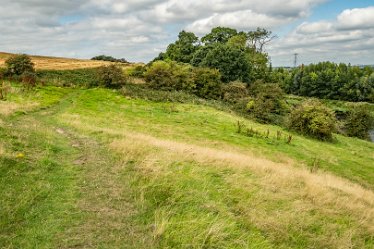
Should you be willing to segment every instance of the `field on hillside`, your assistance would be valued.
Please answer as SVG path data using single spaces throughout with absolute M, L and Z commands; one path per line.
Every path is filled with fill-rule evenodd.
M 0 248 L 260 248 L 374 248 L 374 144 L 362 140 L 336 135 L 334 142 L 323 142 L 293 134 L 292 144 L 287 144 L 285 139 L 275 139 L 278 131 L 285 135 L 290 132 L 276 126 L 262 125 L 206 105 L 158 102 L 124 96 L 117 91 L 105 89 L 76 89 L 47 86 L 24 92 L 15 85 L 7 101 L 0 101 L 0 201 Z M 237 120 L 260 132 L 270 132 L 269 137 L 250 137 L 237 133 Z
M 35 68 L 38 70 L 69 70 L 76 69 L 93 68 L 105 65 L 109 65 L 113 62 L 99 61 L 90 60 L 76 59 L 72 59 L 55 57 L 37 56 L 30 56 L 32 60 L 35 64 Z M 0 67 L 4 66 L 6 59 L 13 55 L 12 54 L 0 52 Z

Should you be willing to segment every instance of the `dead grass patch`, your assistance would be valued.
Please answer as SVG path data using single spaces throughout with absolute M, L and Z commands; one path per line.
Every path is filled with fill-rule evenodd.
M 262 189 L 269 193 L 278 193 L 283 199 L 298 198 L 309 203 L 314 207 L 328 212 L 332 210 L 344 210 L 353 215 L 370 231 L 374 232 L 374 193 L 356 184 L 349 181 L 324 172 L 318 173 L 311 173 L 306 169 L 296 167 L 282 163 L 276 163 L 266 159 L 240 153 L 233 151 L 224 151 L 195 145 L 160 139 L 142 134 L 124 134 L 125 139 L 121 140 L 116 140 L 110 145 L 113 149 L 131 154 L 126 150 L 132 147 L 137 149 L 135 150 L 146 151 L 144 143 L 157 148 L 162 148 L 165 152 L 151 153 L 152 163 L 147 168 L 154 166 L 154 161 L 165 161 L 165 157 L 174 157 L 181 161 L 186 161 L 193 160 L 201 164 L 225 167 L 229 166 L 235 169 L 243 170 L 249 169 L 255 172 L 260 176 L 261 180 Z
M 4 145 L 1 143 L 0 144 L 0 156 L 4 156 L 6 153 Z
M 95 68 L 100 66 L 113 64 L 113 62 L 101 61 L 90 60 L 84 59 L 75 59 L 55 57 L 37 56 L 30 56 L 32 60 L 35 64 L 35 68 L 41 70 L 70 70 L 88 68 Z M 14 55 L 9 53 L 0 53 L 0 67 L 4 66 L 5 62 L 9 57 Z M 132 64 L 122 64 L 121 62 L 120 66 L 124 68 L 132 67 Z
M 25 110 L 26 111 L 34 108 L 38 106 L 40 104 L 36 103 L 28 102 L 22 104 L 22 105 L 17 103 L 1 101 L 0 104 L 0 115 L 7 116 L 11 115 L 12 114 L 17 111 L 21 110 Z

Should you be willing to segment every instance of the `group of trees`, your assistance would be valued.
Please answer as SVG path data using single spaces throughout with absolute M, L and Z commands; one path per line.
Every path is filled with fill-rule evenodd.
M 91 60 L 95 60 L 106 61 L 113 62 L 124 63 L 128 63 L 128 61 L 124 58 L 118 59 L 111 56 L 103 55 L 98 55 L 100 56 L 96 56 L 91 59 Z
M 273 81 L 279 82 L 287 93 L 303 96 L 315 97 L 319 98 L 360 102 L 365 101 L 370 102 L 374 102 L 374 68 L 370 67 L 366 67 L 362 68 L 341 63 L 337 64 L 330 62 L 322 62 L 317 64 L 311 64 L 307 66 L 302 66 L 291 71 L 283 69 L 274 70 L 272 73 Z
M 199 39 L 194 33 L 184 31 L 180 32 L 176 42 L 169 45 L 165 53 L 161 53 L 155 60 L 164 60 L 169 59 L 177 62 L 186 63 L 196 67 L 204 67 L 218 69 L 221 74 L 221 80 L 225 83 L 238 80 L 247 83 L 263 78 L 268 73 L 268 56 L 264 51 L 264 46 L 275 37 L 267 30 L 258 28 L 257 30 L 248 32 L 239 32 L 235 29 L 224 27 L 216 27 L 208 34 Z
M 356 101 L 374 101 L 374 70 L 370 68 L 361 68 L 348 65 L 325 62 L 293 69 L 280 68 L 273 70 L 267 54 L 264 50 L 266 45 L 275 38 L 269 30 L 259 28 L 254 31 L 246 32 L 224 27 L 216 27 L 200 39 L 194 33 L 183 31 L 179 33 L 178 40 L 168 46 L 165 52 L 160 54 L 147 68 L 145 74 L 146 81 L 154 88 L 168 90 L 182 90 L 190 92 L 204 98 L 220 99 L 228 103 L 237 110 L 250 116 L 263 123 L 272 123 L 284 125 L 296 131 L 322 139 L 331 139 L 333 131 L 337 131 L 336 125 L 337 121 L 334 112 L 318 101 L 308 101 L 296 107 L 286 104 L 285 93 L 311 97 Z M 365 107 L 349 110 L 344 127 L 346 134 L 363 138 L 367 135 L 367 131 L 371 128 L 370 113 L 364 111 Z M 359 126 L 357 122 L 365 124 Z M 352 117 L 356 117 L 356 122 Z

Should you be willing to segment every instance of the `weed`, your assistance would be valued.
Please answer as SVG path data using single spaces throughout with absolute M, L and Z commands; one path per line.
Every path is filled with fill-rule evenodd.
M 310 170 L 311 173 L 315 173 L 319 170 L 320 166 L 320 159 L 316 156 L 312 158 Z

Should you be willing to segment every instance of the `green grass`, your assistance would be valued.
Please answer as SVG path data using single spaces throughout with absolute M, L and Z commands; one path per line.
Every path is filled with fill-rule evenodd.
M 263 248 L 374 248 L 373 210 L 374 168 L 374 144 L 361 140 L 335 135 L 334 143 L 322 142 L 294 134 L 291 145 L 275 138 L 277 131 L 288 132 L 277 126 L 262 125 L 235 115 L 212 103 L 189 101 L 188 96 L 180 103 L 163 102 L 135 98 L 130 94 L 125 97 L 116 91 L 104 89 L 72 89 L 53 87 L 40 87 L 31 92 L 13 92 L 4 104 L 18 104 L 13 114 L 0 116 L 0 248 Z M 270 132 L 270 138 L 250 137 L 237 133 L 236 123 L 238 119 L 259 132 Z M 310 173 L 309 168 L 315 158 L 320 159 L 318 173 Z M 37 103 L 25 109 L 21 103 Z M 366 188 L 362 189 L 351 181 Z
M 297 160 L 301 164 L 308 165 L 317 157 L 320 161 L 321 169 L 329 171 L 359 183 L 374 190 L 374 166 L 373 159 L 374 144 L 363 140 L 335 135 L 335 142 L 323 142 L 294 134 L 292 143 L 288 146 L 285 142 L 274 139 L 277 131 L 282 131 L 284 135 L 290 133 L 277 126 L 263 125 L 205 106 L 191 104 L 157 103 L 140 99 L 126 99 L 114 92 L 102 89 L 92 89 L 84 92 L 67 112 L 69 114 L 78 114 L 80 119 L 89 124 L 94 117 L 95 123 L 94 130 L 99 130 L 103 127 L 119 130 L 123 128 L 134 131 L 143 132 L 160 137 L 185 141 L 192 141 L 197 142 L 202 141 L 221 142 L 233 146 L 237 146 L 243 149 L 250 150 L 260 155 L 264 155 L 275 160 L 287 157 Z M 248 137 L 237 133 L 236 122 L 242 120 L 247 126 L 263 133 L 270 131 L 270 139 Z

